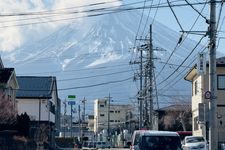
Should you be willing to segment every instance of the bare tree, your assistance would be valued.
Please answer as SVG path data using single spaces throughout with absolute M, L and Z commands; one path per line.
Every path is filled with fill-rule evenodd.
M 16 121 L 16 117 L 17 111 L 16 111 L 13 99 L 8 95 L 2 91 L 0 93 L 0 124 L 11 124 L 15 122 Z

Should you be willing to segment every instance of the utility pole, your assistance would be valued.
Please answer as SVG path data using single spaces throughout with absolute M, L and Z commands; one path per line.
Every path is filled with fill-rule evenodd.
M 141 40 L 148 44 L 142 44 L 138 50 L 142 53 L 140 54 L 141 56 L 140 61 L 138 62 L 135 61 L 134 64 L 136 63 L 140 63 L 140 74 L 138 74 L 140 81 L 140 88 L 138 100 L 139 108 L 140 112 L 139 113 L 139 129 L 140 129 L 144 126 L 145 126 L 145 128 L 153 129 L 153 119 L 154 99 L 154 87 L 153 87 L 156 82 L 154 82 L 155 78 L 154 77 L 154 56 L 153 51 L 159 49 L 153 49 L 152 36 L 152 25 L 150 25 L 150 31 L 149 29 L 150 35 L 150 37 L 149 38 L 145 38 L 135 39 L 137 40 Z M 144 61 L 145 62 L 147 62 L 144 65 L 144 69 L 143 67 L 143 58 L 147 58 Z M 146 52 L 145 54 L 146 56 L 144 57 L 143 54 L 143 50 L 147 51 Z M 144 78 L 144 87 L 143 84 L 143 76 Z
M 148 125 L 148 119 L 149 117 L 148 112 L 148 108 L 149 104 L 148 106 L 147 96 L 147 92 L 148 94 L 147 89 L 147 80 L 148 76 L 147 78 L 148 74 L 147 76 L 147 70 L 148 66 L 146 64 L 145 69 L 145 71 L 144 76 L 145 74 L 144 78 L 145 76 L 144 81 L 144 95 L 143 93 L 144 97 L 145 106 L 144 109 L 145 107 L 144 111 L 144 115 L 145 119 L 144 119 L 145 121 L 145 125 L 144 125 L 146 129 Z
M 80 140 L 81 138 L 81 123 L 80 110 L 80 105 L 78 105 L 78 118 L 79 122 L 78 120 L 79 126 L 79 134 Z M 81 141 L 82 141 L 83 140 L 81 140 Z
M 150 86 L 149 89 L 149 100 L 150 102 L 149 117 L 150 128 L 152 131 L 153 127 L 153 78 L 154 78 L 153 74 L 154 66 L 153 61 L 154 63 L 153 58 L 153 51 L 152 36 L 152 25 L 150 25 L 150 34 L 149 49 L 150 56 L 149 61 L 149 83 L 150 81 L 149 86 Z
M 65 138 L 65 134 L 66 126 L 65 128 L 66 124 L 66 108 L 67 110 L 66 106 L 67 108 L 66 100 L 63 102 L 64 106 L 64 116 L 63 114 L 64 118 L 63 120 L 64 126 L 64 140 Z
M 83 142 L 83 134 L 84 136 L 83 129 L 83 125 L 85 122 L 85 103 L 86 101 L 85 96 L 83 100 L 82 99 L 83 106 L 83 110 L 82 119 L 81 126 L 81 130 L 82 144 Z
M 139 114 L 140 112 L 139 123 L 139 129 L 142 129 L 143 125 L 143 88 L 141 87 L 143 87 L 142 83 L 143 69 L 143 58 L 142 60 L 143 56 L 143 51 L 141 48 L 140 53 L 140 91 L 139 95 L 140 93 L 139 101 L 140 107 L 139 105 L 140 109 L 140 110 Z
M 107 123 L 108 123 L 107 127 L 108 125 L 107 130 L 107 134 L 108 138 L 107 136 L 109 142 L 110 140 L 110 100 L 111 102 L 110 92 L 109 95 L 107 99 L 108 99 L 108 120 Z
M 70 117 L 71 121 L 71 129 L 70 127 L 71 135 L 72 138 L 72 123 L 73 125 L 72 116 L 72 112 L 73 114 L 72 110 L 73 112 L 72 107 L 72 103 L 71 105 L 71 119 Z
M 217 89 L 216 68 L 216 25 L 216 2 L 215 0 L 211 0 L 210 3 L 210 17 L 209 36 L 210 41 L 209 46 L 209 90 L 211 93 L 211 97 L 209 103 L 209 149 L 212 150 L 217 150 L 218 148 L 218 138 L 217 119 L 217 104 L 216 93 Z
M 82 101 L 83 105 L 83 109 L 82 122 L 85 122 L 85 114 L 86 116 L 85 111 L 85 104 L 86 100 L 84 96 L 84 99 Z

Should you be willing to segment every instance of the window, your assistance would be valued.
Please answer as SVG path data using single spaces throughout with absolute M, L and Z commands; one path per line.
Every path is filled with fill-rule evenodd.
M 194 130 L 199 130 L 198 121 L 198 116 L 196 117 L 194 117 Z
M 198 91 L 198 83 L 199 82 L 195 81 L 194 90 L 195 95 L 197 95 Z
M 55 114 L 55 106 L 52 101 L 49 101 L 48 105 L 50 112 L 53 112 L 51 113 Z
M 104 107 L 104 105 L 102 104 L 100 104 L 100 107 Z
M 217 78 L 217 86 L 218 90 L 225 90 L 225 75 L 218 75 Z
M 114 122 L 114 120 L 110 120 L 110 122 Z
M 105 116 L 105 114 L 100 114 L 101 117 Z
M 114 113 L 114 111 L 110 111 L 110 113 Z

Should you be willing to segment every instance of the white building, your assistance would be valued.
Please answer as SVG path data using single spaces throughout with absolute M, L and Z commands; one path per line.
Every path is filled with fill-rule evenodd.
M 27 76 L 17 76 L 17 79 L 20 87 L 16 94 L 16 97 L 18 109 L 18 114 L 27 113 L 32 121 L 44 121 L 53 123 L 55 125 L 56 129 L 59 129 L 60 125 L 60 100 L 58 97 L 56 81 L 56 77 L 47 77 Z
M 125 125 L 125 123 L 131 119 L 132 110 L 132 106 L 130 105 L 118 105 L 110 103 L 110 105 L 109 106 L 109 101 L 106 99 L 96 99 L 94 105 L 94 132 L 97 133 L 105 129 L 107 130 L 109 125 L 109 130 L 111 131 L 116 128 L 119 128 Z
M 206 95 L 205 95 L 208 90 L 209 92 L 209 65 L 207 62 L 206 67 L 206 73 L 202 75 L 198 74 L 197 66 L 196 65 L 192 67 L 186 75 L 184 79 L 188 81 L 192 84 L 192 125 L 193 135 L 201 136 L 205 136 L 208 140 L 209 131 L 208 133 L 209 129 L 208 123 L 210 121 L 207 119 L 209 114 L 209 109 L 208 111 L 209 105 L 209 99 L 207 99 Z M 217 79 L 216 98 L 217 120 L 218 139 L 219 143 L 224 143 L 225 141 L 225 88 L 225 57 L 221 57 L 216 59 L 216 69 Z M 199 109 L 199 104 L 201 104 L 205 105 L 205 120 L 201 121 L 204 115 L 204 113 L 200 113 L 204 111 L 204 109 L 202 110 Z M 205 124 L 206 121 L 206 126 Z

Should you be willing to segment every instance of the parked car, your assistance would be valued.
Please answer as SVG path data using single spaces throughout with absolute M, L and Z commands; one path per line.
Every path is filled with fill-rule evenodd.
M 88 142 L 84 142 L 82 148 L 82 149 L 86 150 L 84 149 L 93 150 L 98 149 L 111 148 L 111 147 L 110 143 L 103 141 L 86 141 Z
M 96 142 L 92 141 L 85 141 L 82 146 L 82 149 L 84 150 L 88 149 L 89 150 L 95 150 L 96 148 Z
M 183 142 L 183 150 L 190 150 L 194 149 L 201 150 L 207 150 L 208 148 L 207 142 L 205 141 L 204 137 L 200 136 L 186 136 Z
M 98 141 L 96 142 L 96 146 L 97 150 L 99 148 L 105 149 L 103 148 L 111 148 L 111 147 L 110 143 L 102 141 Z
M 137 130 L 133 132 L 130 150 L 151 150 L 149 149 L 158 150 L 180 150 L 182 149 L 180 137 L 179 137 L 178 133 L 174 132 L 165 131 L 161 131 L 143 130 Z

